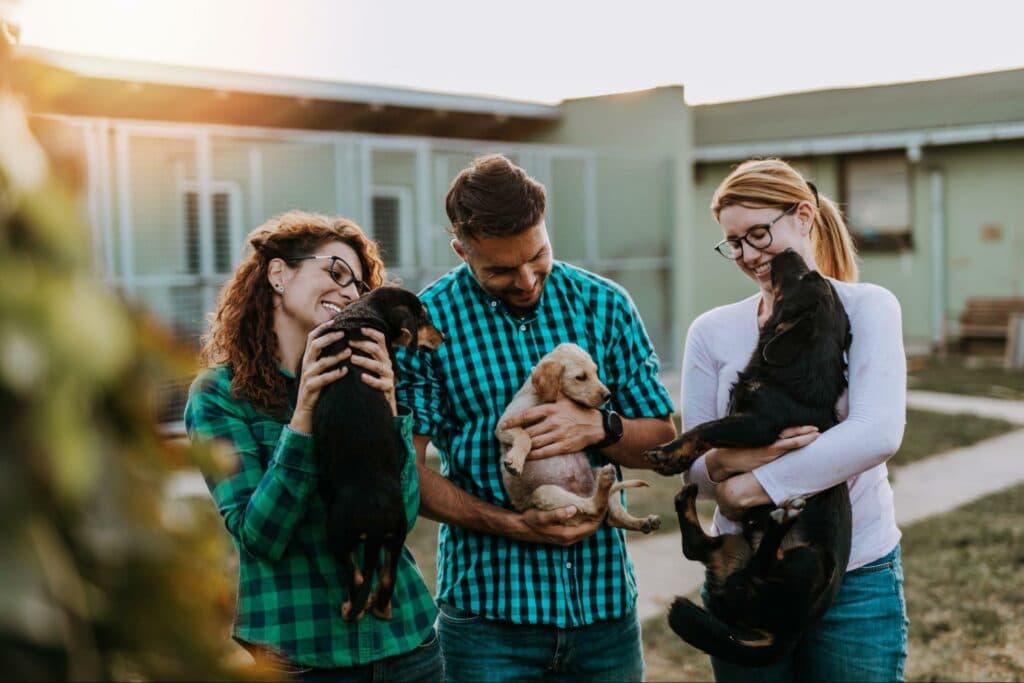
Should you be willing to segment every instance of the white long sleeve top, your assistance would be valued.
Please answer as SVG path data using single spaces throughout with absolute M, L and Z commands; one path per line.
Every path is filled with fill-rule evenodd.
M 890 552 L 902 536 L 895 522 L 892 490 L 888 482 L 886 460 L 900 447 L 905 425 L 906 401 L 906 361 L 903 347 L 900 303 L 888 290 L 872 284 L 843 282 L 830 279 L 845 307 L 850 321 L 852 341 L 848 354 L 848 390 L 836 405 L 841 422 L 823 433 L 810 445 L 790 452 L 753 470 L 753 474 L 775 504 L 797 496 L 811 495 L 846 480 L 850 493 L 853 517 L 852 546 L 848 570 L 858 568 Z M 685 346 L 681 390 L 682 419 L 684 430 L 726 415 L 731 388 L 756 347 L 759 334 L 757 317 L 760 293 L 736 303 L 715 308 L 699 316 L 690 327 Z M 686 477 L 700 488 L 702 494 L 713 495 L 715 483 L 710 480 L 703 455 L 691 467 Z M 727 519 L 716 508 L 712 533 L 740 533 L 741 526 Z

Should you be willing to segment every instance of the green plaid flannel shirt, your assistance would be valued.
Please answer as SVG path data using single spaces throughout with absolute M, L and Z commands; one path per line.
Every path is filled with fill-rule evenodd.
M 398 400 L 414 409 L 414 433 L 430 435 L 441 456 L 442 472 L 454 485 L 489 503 L 513 509 L 501 482 L 501 446 L 493 432 L 500 416 L 541 358 L 561 342 L 574 342 L 589 352 L 596 362 L 601 379 L 612 393 L 611 406 L 627 418 L 669 416 L 673 411 L 672 400 L 658 379 L 659 360 L 628 292 L 614 282 L 557 260 L 534 313 L 519 319 L 482 288 L 465 263 L 425 288 L 420 296 L 447 341 L 434 353 L 398 350 Z M 635 572 L 626 548 L 624 531 L 602 524 L 597 533 L 569 547 L 527 543 L 444 524 L 439 533 L 437 600 L 491 619 L 517 623 L 575 627 L 625 615 L 635 604 L 637 594 Z M 592 466 L 611 462 L 598 452 L 589 453 Z
M 406 547 L 399 565 L 391 620 L 380 620 L 369 613 L 352 625 L 341 619 L 340 608 L 346 597 L 335 561 L 326 546 L 325 505 L 317 489 L 312 437 L 293 431 L 282 422 L 257 410 L 250 402 L 232 397 L 230 369 L 222 366 L 202 372 L 192 384 L 185 410 L 185 423 L 191 440 L 216 440 L 227 444 L 237 457 L 233 472 L 217 481 L 207 475 L 208 486 L 240 556 L 234 635 L 237 639 L 271 647 L 296 663 L 317 667 L 338 667 L 364 664 L 414 649 L 430 632 L 437 610 L 412 555 Z M 411 433 L 413 417 L 407 409 L 393 421 L 406 446 L 407 455 L 401 478 L 409 530 L 418 515 L 419 491 Z M 292 406 L 298 389 L 294 376 L 282 370 L 290 379 Z

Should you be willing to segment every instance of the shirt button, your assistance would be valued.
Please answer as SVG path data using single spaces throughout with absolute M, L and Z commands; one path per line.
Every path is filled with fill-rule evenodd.
M 527 327 L 527 325 L 526 324 L 522 324 L 519 329 L 521 330 L 519 331 L 526 331 Z
M 572 564 L 571 561 L 566 563 L 566 567 L 567 569 L 571 569 L 572 568 Z
M 497 301 L 492 300 L 489 305 L 493 308 L 495 308 L 497 305 Z

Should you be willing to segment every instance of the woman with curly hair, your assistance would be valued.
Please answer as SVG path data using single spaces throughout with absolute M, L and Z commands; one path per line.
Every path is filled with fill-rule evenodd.
M 375 244 L 352 221 L 292 210 L 267 222 L 248 235 L 251 250 L 224 288 L 201 348 L 206 368 L 193 382 L 184 414 L 190 439 L 228 443 L 235 459 L 227 476 L 207 475 L 208 486 L 239 553 L 239 575 L 234 637 L 263 663 L 296 680 L 439 680 L 443 671 L 434 628 L 436 609 L 412 556 L 406 549 L 399 565 L 392 618 L 386 621 L 369 614 L 352 624 L 343 620 L 337 606 L 345 601 L 338 568 L 326 545 L 325 504 L 319 493 L 311 433 L 313 409 L 323 387 L 345 375 L 351 362 L 367 370 L 362 380 L 385 394 L 395 412 L 394 425 L 406 445 L 407 459 L 401 475 L 409 529 L 417 518 L 419 491 L 411 435 L 412 413 L 394 404 L 394 374 L 382 334 L 369 328 L 362 330 L 371 340 L 350 343 L 369 356 L 352 355 L 349 348 L 332 357 L 318 358 L 321 350 L 344 336 L 341 330 L 320 335 L 340 310 L 384 281 L 385 271 Z

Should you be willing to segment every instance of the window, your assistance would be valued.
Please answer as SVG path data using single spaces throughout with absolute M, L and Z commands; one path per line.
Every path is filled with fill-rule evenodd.
M 846 158 L 842 163 L 843 197 L 850 228 L 858 247 L 864 250 L 900 250 L 912 247 L 910 171 L 909 164 L 904 154 L 858 156 Z
M 228 274 L 233 270 L 234 262 L 240 247 L 240 216 L 239 211 L 240 193 L 237 185 L 233 183 L 214 182 L 211 189 L 213 263 L 213 273 Z M 183 214 L 184 262 L 184 272 L 188 274 L 203 274 L 201 266 L 202 260 L 200 252 L 202 242 L 200 234 L 198 191 L 197 183 L 185 182 L 181 193 Z
M 401 186 L 378 186 L 373 189 L 371 205 L 373 237 L 379 246 L 385 263 L 388 267 L 407 265 L 413 265 L 415 253 L 411 211 L 412 207 L 412 194 L 409 188 Z

